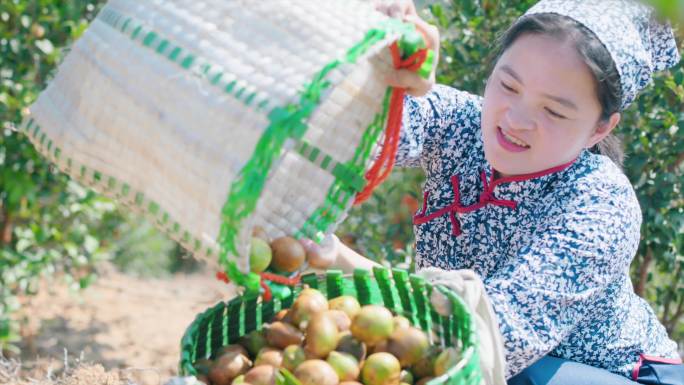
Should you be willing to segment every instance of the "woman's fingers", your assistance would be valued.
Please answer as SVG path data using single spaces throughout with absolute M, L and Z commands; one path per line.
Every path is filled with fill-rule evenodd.
M 376 10 L 390 17 L 402 20 L 405 20 L 405 17 L 409 15 L 417 15 L 416 12 L 415 6 L 411 0 L 384 0 L 374 0 L 374 5 Z
M 416 73 L 412 71 L 404 69 L 390 71 L 386 76 L 386 82 L 391 86 L 406 89 L 407 94 L 414 96 L 424 96 L 432 87 L 433 83 L 431 80 L 422 78 Z
M 431 89 L 435 79 L 435 69 L 439 59 L 438 55 L 440 47 L 439 32 L 436 27 L 428 23 L 418 16 L 414 3 L 410 0 L 373 0 L 376 10 L 391 17 L 399 19 L 408 22 L 413 23 L 418 31 L 422 34 L 429 49 L 433 50 L 433 67 L 428 79 L 424 79 L 412 71 L 404 70 L 399 70 L 389 73 L 385 80 L 390 86 L 404 88 L 409 95 L 416 96 L 423 96 Z

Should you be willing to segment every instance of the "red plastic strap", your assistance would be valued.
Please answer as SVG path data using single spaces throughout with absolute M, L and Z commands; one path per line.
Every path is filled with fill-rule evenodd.
M 261 287 L 264 291 L 262 297 L 265 302 L 270 302 L 272 298 L 272 293 L 270 288 L 263 278 L 262 278 L 260 282 Z
M 276 274 L 266 272 L 262 272 L 261 274 L 262 281 L 265 280 L 289 286 L 295 286 L 299 284 L 301 277 L 299 273 L 293 278 L 289 278 Z
M 270 281 L 289 286 L 296 286 L 300 281 L 300 276 L 299 272 L 294 278 L 289 278 L 276 274 L 263 272 L 260 274 L 261 278 L 260 286 L 264 289 L 263 297 L 264 301 L 269 302 L 272 298 L 272 292 L 269 286 L 265 281 Z
M 217 279 L 226 283 L 228 283 L 230 282 L 228 277 L 226 273 L 224 272 L 218 272 L 217 271 L 216 276 Z
M 366 174 L 367 183 L 363 190 L 356 196 L 354 204 L 359 204 L 367 200 L 372 194 L 373 190 L 385 180 L 390 174 L 395 162 L 395 158 L 400 136 L 401 124 L 404 98 L 406 90 L 403 88 L 393 87 L 389 108 L 387 124 L 383 146 L 381 153 L 373 165 Z M 421 49 L 403 61 L 401 58 L 398 45 L 395 41 L 390 47 L 390 51 L 392 55 L 394 67 L 397 69 L 407 69 L 411 71 L 417 71 L 422 65 L 427 57 L 427 49 Z

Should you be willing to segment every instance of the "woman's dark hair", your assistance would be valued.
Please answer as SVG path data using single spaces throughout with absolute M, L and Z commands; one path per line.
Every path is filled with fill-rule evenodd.
M 496 63 L 502 54 L 520 37 L 527 34 L 536 34 L 552 36 L 562 41 L 572 42 L 578 53 L 595 78 L 598 99 L 602 107 L 601 120 L 606 122 L 612 114 L 620 111 L 622 95 L 620 77 L 610 54 L 606 48 L 590 30 L 571 18 L 556 14 L 542 13 L 525 16 L 511 26 L 498 40 L 498 46 L 495 52 L 495 59 L 491 63 Z M 595 146 L 590 151 L 608 156 L 615 163 L 621 168 L 625 157 L 620 139 L 612 133 Z

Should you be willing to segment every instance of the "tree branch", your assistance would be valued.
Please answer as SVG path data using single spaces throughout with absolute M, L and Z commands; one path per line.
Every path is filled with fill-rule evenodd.
M 3 217 L 2 226 L 0 229 L 0 244 L 5 245 L 9 245 L 12 240 L 12 235 L 13 225 L 12 218 L 11 214 L 7 205 L 2 206 Z
M 643 298 L 645 297 L 645 288 L 649 270 L 653 259 L 652 251 L 651 248 L 647 248 L 646 253 L 643 258 L 641 265 L 639 266 L 638 279 L 637 285 L 635 289 L 636 294 Z

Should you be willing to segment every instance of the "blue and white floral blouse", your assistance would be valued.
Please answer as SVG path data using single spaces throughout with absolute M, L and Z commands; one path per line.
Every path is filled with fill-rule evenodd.
M 417 249 L 416 268 L 433 266 L 445 269 L 472 269 L 481 276 L 498 318 L 506 350 L 507 376 L 512 376 L 547 354 L 602 368 L 630 377 L 642 354 L 674 359 L 678 358 L 676 343 L 670 340 L 648 304 L 634 293 L 629 276 L 629 266 L 637 250 L 642 214 L 632 186 L 620 169 L 606 157 L 583 151 L 574 162 L 531 175 L 496 179 L 484 155 L 480 122 L 482 98 L 444 86 L 435 86 L 432 92 L 421 98 L 406 97 L 401 143 L 397 157 L 398 166 L 421 166 L 426 174 L 423 206 L 414 218 Z

